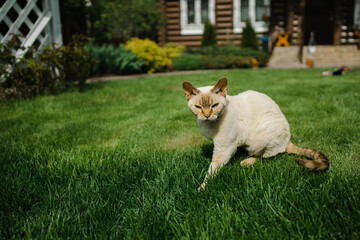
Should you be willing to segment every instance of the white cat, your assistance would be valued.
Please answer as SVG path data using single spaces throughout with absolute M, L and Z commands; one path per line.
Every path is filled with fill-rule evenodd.
M 188 107 L 197 117 L 198 124 L 203 135 L 214 142 L 214 148 L 212 160 L 207 174 L 204 181 L 201 185 L 198 190 L 205 189 L 208 177 L 214 174 L 224 165 L 228 162 L 239 146 L 245 147 L 251 157 L 241 162 L 241 166 L 248 166 L 254 164 L 257 158 L 268 158 L 284 152 L 302 155 L 313 159 L 312 161 L 301 159 L 295 159 L 297 163 L 311 170 L 326 170 L 329 166 L 329 162 L 325 155 L 318 151 L 312 149 L 300 148 L 292 144 L 290 140 L 290 130 L 288 122 L 278 106 L 269 96 L 252 90 L 247 91 L 235 96 L 231 96 L 227 95 L 227 80 L 224 76 L 213 86 L 197 88 L 189 82 L 183 81 L 183 87 L 188 103 Z

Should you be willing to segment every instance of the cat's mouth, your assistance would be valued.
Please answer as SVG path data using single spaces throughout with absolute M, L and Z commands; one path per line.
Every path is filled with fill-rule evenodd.
M 217 120 L 217 117 L 215 116 L 210 116 L 208 117 L 202 117 L 198 119 L 205 122 L 209 122 Z

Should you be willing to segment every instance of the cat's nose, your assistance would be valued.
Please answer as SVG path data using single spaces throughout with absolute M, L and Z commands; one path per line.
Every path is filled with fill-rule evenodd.
M 211 111 L 206 109 L 203 109 L 203 113 L 204 117 L 209 118 L 211 115 Z

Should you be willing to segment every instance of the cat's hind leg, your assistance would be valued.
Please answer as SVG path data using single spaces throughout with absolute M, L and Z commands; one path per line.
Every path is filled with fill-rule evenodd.
M 242 160 L 240 164 L 242 165 L 240 166 L 250 166 L 254 164 L 255 164 L 255 163 L 257 159 L 258 158 L 252 157 L 249 158 L 244 160 Z

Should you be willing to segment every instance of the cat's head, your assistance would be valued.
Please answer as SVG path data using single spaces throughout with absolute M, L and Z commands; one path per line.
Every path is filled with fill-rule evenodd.
M 189 82 L 185 81 L 183 83 L 183 87 L 185 94 L 186 98 L 188 101 L 188 105 L 191 111 L 197 116 L 198 120 L 207 121 L 212 121 L 217 120 L 220 115 L 222 114 L 227 102 L 226 100 L 227 88 L 227 80 L 225 77 L 221 77 L 214 86 L 205 87 L 197 88 Z

